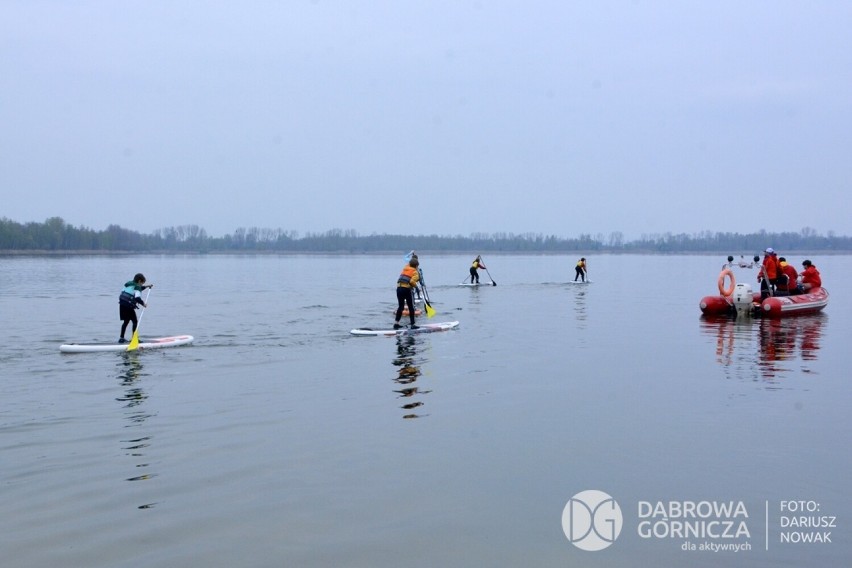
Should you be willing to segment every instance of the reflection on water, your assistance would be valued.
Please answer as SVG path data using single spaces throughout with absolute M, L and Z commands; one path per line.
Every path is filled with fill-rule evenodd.
M 424 415 L 412 412 L 425 404 L 419 398 L 432 391 L 424 390 L 415 385 L 421 373 L 416 355 L 416 336 L 410 335 L 402 335 L 396 337 L 397 352 L 392 364 L 397 368 L 397 376 L 393 379 L 398 387 L 394 391 L 404 402 L 401 407 L 405 412 L 403 419 L 417 418 Z
M 578 328 L 585 329 L 587 317 L 587 300 L 586 296 L 587 290 L 585 286 L 574 286 L 574 313 Z
M 808 363 L 816 360 L 825 323 L 827 318 L 825 314 L 775 319 L 769 318 L 754 319 L 723 316 L 701 316 L 701 332 L 715 337 L 716 360 L 725 370 L 726 374 L 738 379 L 761 380 L 775 386 L 778 376 L 793 371 L 812 373 Z
M 138 384 L 141 378 L 145 376 L 142 363 L 137 353 L 123 353 L 121 361 L 118 365 L 120 371 L 118 376 L 121 386 L 125 388 L 125 394 L 116 400 L 125 403 L 126 418 L 130 423 L 125 427 L 136 430 L 142 428 L 147 419 L 154 415 L 144 409 L 144 403 L 148 398 L 147 392 Z M 141 481 L 153 479 L 157 475 L 147 471 L 151 464 L 146 461 L 146 449 L 151 445 L 151 437 L 147 435 L 133 435 L 122 438 L 122 450 L 136 462 L 135 467 L 143 471 L 127 478 L 126 481 Z M 137 507 L 141 509 L 150 509 L 157 503 L 146 503 Z

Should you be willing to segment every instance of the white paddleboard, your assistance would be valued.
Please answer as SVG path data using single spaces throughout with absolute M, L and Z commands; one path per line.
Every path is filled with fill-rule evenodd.
M 587 281 L 570 281 L 567 283 L 574 285 L 590 284 L 593 283 L 589 280 L 585 280 Z
M 97 344 L 73 344 L 64 344 L 60 346 L 60 351 L 64 353 L 77 353 L 114 351 L 113 352 L 127 351 L 129 343 Z M 175 336 L 140 340 L 138 347 L 140 350 L 181 346 L 191 343 L 195 338 L 190 335 Z
M 398 329 L 383 329 L 361 328 L 351 330 L 350 333 L 357 336 L 384 336 L 407 335 L 445 331 L 458 327 L 459 321 L 453 321 L 451 322 L 444 322 L 420 325 L 417 329 L 404 328 Z

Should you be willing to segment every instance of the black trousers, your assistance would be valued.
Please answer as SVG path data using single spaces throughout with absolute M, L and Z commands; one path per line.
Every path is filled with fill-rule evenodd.
M 415 325 L 415 311 L 413 299 L 413 290 L 402 286 L 398 286 L 397 291 L 398 307 L 395 318 L 396 322 L 399 322 L 406 304 L 409 312 L 410 324 Z
M 138 322 L 136 311 L 134 307 L 124 305 L 120 303 L 120 320 L 122 321 L 121 332 L 121 337 L 124 337 L 128 324 L 132 322 L 132 331 L 135 332 L 137 328 Z

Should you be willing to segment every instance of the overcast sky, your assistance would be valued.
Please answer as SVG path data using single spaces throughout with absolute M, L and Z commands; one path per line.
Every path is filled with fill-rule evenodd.
M 317 232 L 338 228 L 370 233 L 468 235 L 475 232 L 542 233 L 568 237 L 621 231 L 628 239 L 655 233 L 797 231 L 809 226 L 822 233 L 852 234 L 849 193 L 852 167 L 852 1 L 466 1 L 349 0 L 77 2 L 0 0 L 0 216 L 23 223 L 58 216 L 71 224 L 101 230 L 112 224 L 143 232 L 176 225 L 199 225 L 216 237 L 246 226 Z

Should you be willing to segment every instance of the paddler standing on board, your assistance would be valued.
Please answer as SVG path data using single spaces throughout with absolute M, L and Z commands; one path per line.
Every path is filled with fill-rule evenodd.
M 425 288 L 425 281 L 422 269 L 418 268 L 419 282 L 420 287 L 414 288 L 414 295 L 415 301 L 422 301 L 424 298 L 421 292 L 421 288 Z M 413 259 L 418 259 L 418 256 L 414 250 L 412 250 L 406 256 L 405 254 L 404 260 L 408 262 Z
M 474 260 L 469 270 L 470 274 L 471 284 L 479 284 L 479 278 L 478 269 L 480 268 L 488 270 L 482 261 L 479 254 Z
M 419 261 L 416 255 L 412 255 L 408 263 L 403 269 L 398 279 L 396 292 L 398 303 L 398 307 L 395 318 L 394 329 L 401 329 L 400 320 L 404 309 L 407 304 L 410 320 L 410 328 L 415 329 L 419 328 L 415 324 L 415 313 L 413 297 L 413 293 L 420 279 L 419 266 Z
M 127 325 L 132 322 L 132 332 L 135 333 L 138 325 L 138 320 L 136 314 L 137 305 L 141 305 L 147 307 L 141 296 L 141 291 L 147 288 L 152 288 L 154 284 L 145 284 L 146 280 L 145 276 L 138 272 L 131 281 L 126 282 L 119 296 L 120 316 L 122 323 L 118 343 L 126 343 L 125 336 Z
M 577 263 L 575 267 L 575 277 L 574 281 L 576 282 L 578 278 L 581 278 L 584 283 L 586 279 L 586 260 L 583 256 Z

